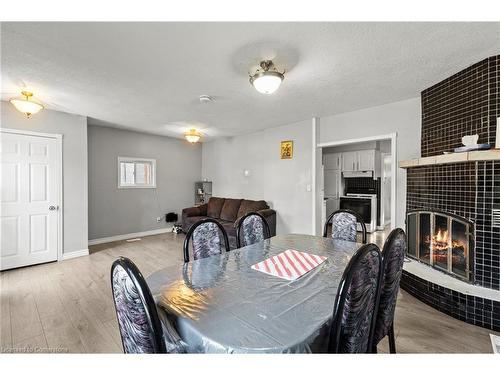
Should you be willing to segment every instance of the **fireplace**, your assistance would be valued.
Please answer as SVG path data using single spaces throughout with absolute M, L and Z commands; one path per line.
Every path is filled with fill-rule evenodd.
M 408 236 L 408 256 L 437 269 L 465 281 L 472 282 L 474 242 L 474 224 L 465 218 L 449 213 L 441 211 L 417 210 L 408 211 L 406 223 Z
M 457 319 L 500 332 L 500 209 L 500 154 L 496 151 L 479 151 L 467 153 L 453 153 L 453 149 L 460 146 L 462 137 L 466 135 L 479 134 L 478 142 L 493 145 L 500 140 L 496 139 L 497 120 L 500 116 L 499 88 L 500 84 L 500 54 L 483 60 L 424 90 L 421 95 L 422 122 L 420 158 L 400 162 L 400 167 L 406 168 L 406 224 L 409 261 L 405 262 L 401 282 L 401 288 L 428 305 Z

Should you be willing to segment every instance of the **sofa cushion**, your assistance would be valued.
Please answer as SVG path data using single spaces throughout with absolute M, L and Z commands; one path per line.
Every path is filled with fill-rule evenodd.
M 237 218 L 237 214 L 242 200 L 240 199 L 236 199 L 226 198 L 220 214 L 220 218 L 224 220 L 232 221 L 233 223 Z
M 185 230 L 189 230 L 190 227 L 195 223 L 199 221 L 203 220 L 207 218 L 206 216 L 192 216 L 185 218 Z
M 249 200 L 243 200 L 241 203 L 240 207 L 237 214 L 237 218 L 239 218 L 250 212 L 255 212 L 268 208 L 266 201 L 262 200 L 257 201 Z
M 211 197 L 209 200 L 207 207 L 207 216 L 209 217 L 216 218 L 220 218 L 221 211 L 224 204 L 225 200 L 224 198 Z
M 231 237 L 236 235 L 236 229 L 234 223 L 235 222 L 220 219 L 216 220 L 223 226 L 226 231 L 227 235 Z

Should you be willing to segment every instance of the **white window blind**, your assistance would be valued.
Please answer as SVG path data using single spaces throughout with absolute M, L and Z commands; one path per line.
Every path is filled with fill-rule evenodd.
M 126 157 L 118 157 L 118 188 L 155 188 L 156 186 L 155 172 L 156 166 L 156 159 L 149 159 Z

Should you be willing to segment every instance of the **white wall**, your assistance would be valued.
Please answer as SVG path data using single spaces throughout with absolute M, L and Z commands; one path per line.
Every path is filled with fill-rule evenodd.
M 419 157 L 420 153 L 421 127 L 421 112 L 420 97 L 402 101 L 327 117 L 322 117 L 320 123 L 320 130 L 319 143 L 347 140 L 387 134 L 397 132 L 397 143 L 396 152 L 397 161 Z M 406 193 L 406 173 L 404 169 L 397 168 L 396 225 L 404 228 Z
M 87 164 L 87 121 L 86 117 L 46 109 L 33 116 L 31 119 L 27 119 L 9 103 L 2 101 L 1 108 L 1 127 L 15 129 L 27 130 L 37 132 L 59 134 L 63 134 L 63 254 L 87 249 L 88 221 Z
M 192 145 L 184 140 L 99 126 L 88 126 L 89 206 L 89 239 L 96 239 L 125 234 L 141 232 L 169 227 L 173 223 L 166 223 L 164 219 L 158 224 L 156 217 L 163 217 L 168 212 L 177 212 L 180 218 L 182 209 L 194 205 L 194 183 L 201 178 L 201 146 L 197 144 Z M 119 156 L 147 158 L 156 159 L 156 189 L 118 189 L 117 184 L 118 177 L 117 160 Z
M 277 211 L 277 233 L 301 233 L 310 234 L 312 230 L 312 192 L 307 190 L 307 185 L 311 185 L 312 147 L 312 127 L 311 120 L 307 120 L 258 132 L 252 134 L 217 140 L 203 144 L 202 159 L 202 177 L 213 181 L 213 196 L 266 200 L 271 207 Z M 284 140 L 294 140 L 294 154 L 292 160 L 280 160 L 280 142 Z M 250 171 L 250 175 L 246 178 L 242 172 L 246 169 Z

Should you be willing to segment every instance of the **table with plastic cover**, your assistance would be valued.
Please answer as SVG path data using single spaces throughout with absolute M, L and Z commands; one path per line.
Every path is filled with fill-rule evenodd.
M 176 329 L 188 352 L 193 353 L 297 353 L 324 352 L 327 348 L 329 325 L 333 312 L 333 305 L 342 275 L 350 259 L 361 244 L 346 241 L 307 235 L 290 234 L 276 236 L 264 241 L 219 255 L 161 269 L 147 278 L 148 284 L 162 314 Z M 325 262 L 296 280 L 290 281 L 251 269 L 252 265 L 288 249 L 293 249 L 327 257 Z

